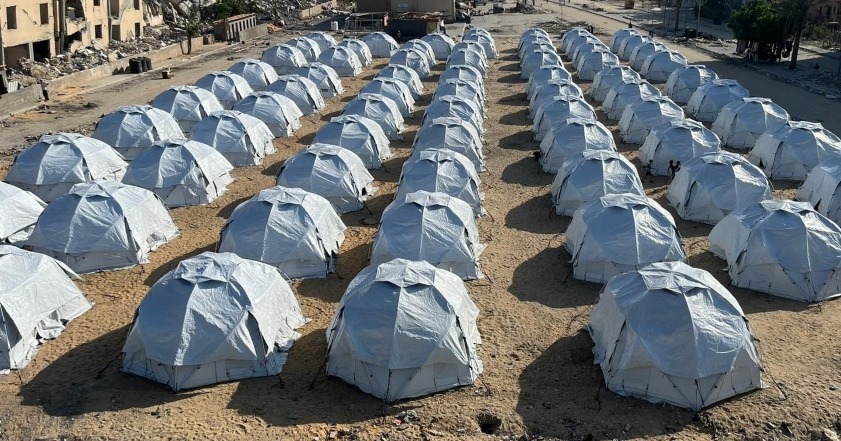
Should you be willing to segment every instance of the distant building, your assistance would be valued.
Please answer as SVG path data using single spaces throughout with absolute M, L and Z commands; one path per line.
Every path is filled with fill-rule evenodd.
M 393 13 L 410 12 L 441 12 L 445 20 L 454 20 L 456 9 L 455 0 L 357 0 L 356 5 L 356 12 L 362 13 L 369 12 L 389 12 Z
M 835 23 L 836 25 L 839 20 L 839 15 L 841 15 L 841 0 L 818 0 L 811 6 L 808 14 L 808 18 L 815 21 L 829 23 Z

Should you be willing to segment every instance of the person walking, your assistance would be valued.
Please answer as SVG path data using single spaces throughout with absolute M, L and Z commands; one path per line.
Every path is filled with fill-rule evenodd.
M 649 160 L 647 164 L 644 165 L 644 169 L 645 171 L 642 181 L 643 179 L 643 183 L 647 177 L 650 177 L 649 183 L 650 182 L 654 183 L 652 170 L 653 164 L 653 160 Z
M 49 83 L 44 79 L 40 79 L 38 83 L 40 85 L 44 101 L 49 101 Z
M 670 159 L 668 168 L 667 170 L 670 176 L 673 177 L 675 173 L 675 165 L 673 160 L 671 160 Z

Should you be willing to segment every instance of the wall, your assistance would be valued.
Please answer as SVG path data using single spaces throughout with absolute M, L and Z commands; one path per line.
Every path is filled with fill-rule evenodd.
M 2 34 L 2 43 L 3 47 L 7 47 L 14 46 L 36 41 L 48 40 L 52 39 L 55 15 L 52 5 L 52 0 L 19 0 L 17 1 L 4 1 L 0 2 L 0 34 Z M 8 29 L 6 8 L 9 6 L 16 6 L 17 29 Z M 48 3 L 49 19 L 47 23 L 41 25 L 40 18 L 40 3 Z M 50 55 L 55 55 L 52 48 Z M 7 60 L 9 65 L 11 60 Z
M 442 12 L 445 19 L 453 19 L 455 15 L 455 5 L 453 0 L 391 0 L 391 12 Z
M 262 36 L 268 35 L 268 23 L 262 24 L 249 28 L 243 30 L 239 32 L 239 41 L 245 41 L 253 39 Z
M 391 0 L 357 0 L 356 5 L 357 12 L 361 13 L 372 12 L 391 12 Z M 397 2 L 400 0 L 395 0 L 393 1 Z
M 337 8 L 337 0 L 330 0 L 307 9 L 301 10 L 299 14 L 299 19 L 308 19 L 312 17 L 320 14 L 326 9 Z
M 111 3 L 111 15 L 119 17 L 110 23 L 119 26 L 119 33 L 112 34 L 110 38 L 121 41 L 125 41 L 140 37 L 142 36 L 144 24 L 143 11 L 143 6 L 141 1 L 141 9 L 134 9 L 134 0 L 109 0 Z M 135 35 L 135 23 L 139 23 L 141 30 L 140 35 Z

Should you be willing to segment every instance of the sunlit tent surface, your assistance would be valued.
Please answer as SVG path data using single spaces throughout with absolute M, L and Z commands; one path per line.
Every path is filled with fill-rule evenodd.
M 178 122 L 174 117 L 165 111 L 148 105 L 131 105 L 120 107 L 115 111 L 104 116 L 97 124 L 92 137 L 99 140 L 112 147 L 126 159 L 131 160 L 152 144 L 161 140 L 185 137 Z

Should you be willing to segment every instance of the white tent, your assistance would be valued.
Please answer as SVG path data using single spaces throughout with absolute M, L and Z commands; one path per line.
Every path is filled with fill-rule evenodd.
M 475 41 L 481 44 L 484 48 L 485 54 L 488 59 L 493 59 L 497 58 L 497 49 L 493 38 L 488 34 L 481 33 L 471 32 L 473 30 L 469 31 L 463 36 L 462 41 Z
M 388 138 L 377 122 L 369 118 L 358 115 L 342 115 L 333 118 L 316 132 L 312 143 L 316 143 L 336 145 L 346 149 L 358 155 L 368 169 L 378 169 L 382 167 L 382 163 L 391 156 Z
M 841 227 L 814 210 L 810 203 L 782 200 L 766 200 L 751 205 L 722 219 L 709 234 L 710 252 L 726 260 L 732 285 L 791 299 L 808 302 L 817 302 L 841 296 Z
M 550 80 L 534 89 L 532 95 L 529 99 L 529 112 L 527 118 L 534 119 L 539 108 L 546 104 L 553 102 L 557 96 L 569 96 L 579 98 L 583 98 L 583 93 L 579 87 L 571 81 L 560 79 L 556 80 Z
M 633 35 L 624 40 L 619 49 L 617 54 L 621 61 L 625 61 L 630 63 L 633 52 L 638 47 L 649 42 L 654 42 L 650 37 L 639 34 L 636 35 Z
M 761 168 L 770 179 L 803 180 L 811 169 L 821 163 L 841 158 L 841 140 L 834 134 L 826 129 L 819 123 L 796 121 L 790 121 L 773 132 L 766 132 L 758 138 L 755 145 L 748 155 L 748 160 Z
M 653 175 L 670 176 L 669 167 L 673 160 L 677 167 L 692 159 L 707 153 L 716 153 L 721 151 L 721 143 L 717 136 L 699 122 L 689 119 L 674 119 L 652 128 L 639 150 L 639 159 L 644 166 L 653 160 L 651 170 Z
M 537 27 L 532 27 L 534 28 L 529 28 L 522 33 L 520 37 L 520 43 L 531 39 L 540 37 L 547 38 L 551 38 L 549 33 L 544 29 Z
M 537 88 L 554 80 L 560 80 L 572 83 L 572 76 L 563 66 L 557 65 L 546 65 L 548 66 L 543 66 L 533 71 L 529 78 L 526 89 L 526 95 L 527 99 L 531 100 Z
M 582 59 L 592 52 L 599 51 L 610 53 L 609 48 L 599 42 L 597 43 L 590 43 L 579 45 L 576 49 L 571 60 L 572 65 L 578 67 Z
M 119 107 L 117 110 L 102 117 L 98 123 L 91 137 L 99 140 L 112 147 L 126 159 L 131 160 L 145 149 L 155 142 L 166 139 L 183 137 L 184 135 L 176 119 L 166 111 L 147 105 L 132 105 Z
M 346 77 L 356 77 L 362 72 L 363 66 L 361 61 L 355 52 L 345 47 L 333 46 L 322 51 L 318 58 L 318 62 L 325 64 L 333 68 L 339 76 Z
M 583 152 L 592 150 L 607 151 L 616 151 L 616 146 L 611 131 L 596 119 L 570 118 L 560 122 L 552 127 L 546 134 L 540 144 L 541 154 L 539 160 L 544 172 L 556 174 L 566 161 L 575 158 Z
M 572 61 L 574 61 L 576 52 L 582 47 L 589 46 L 592 48 L 596 45 L 601 44 L 601 41 L 593 35 L 588 33 L 588 34 L 580 36 L 571 40 L 567 40 L 562 43 L 562 49 L 565 56 Z
M 601 71 L 595 74 L 592 84 L 589 91 L 592 98 L 601 103 L 606 99 L 607 95 L 612 88 L 625 81 L 641 80 L 639 74 L 628 66 L 607 66 Z
M 295 69 L 292 73 L 311 80 L 318 88 L 323 98 L 328 99 L 340 95 L 344 93 L 344 89 L 340 78 L 336 71 L 331 67 L 319 62 L 311 62 L 299 68 Z
M 486 214 L 481 204 L 484 197 L 479 188 L 481 182 L 475 167 L 469 158 L 462 154 L 446 148 L 439 148 L 420 151 L 410 156 L 404 164 L 398 184 L 395 200 L 404 200 L 406 195 L 417 191 L 440 192 L 467 202 L 473 209 L 475 216 Z
M 594 363 L 600 365 L 607 388 L 620 395 L 640 398 L 653 403 L 667 403 L 696 411 L 733 396 L 763 387 L 759 355 L 746 317 L 735 298 L 708 272 L 678 262 L 656 263 L 611 279 L 601 293 L 592 311 L 588 330 L 594 342 Z
M 578 79 L 581 81 L 592 81 L 597 73 L 609 66 L 617 66 L 619 62 L 618 58 L 612 53 L 603 49 L 598 49 L 581 56 L 576 67 Z
M 484 118 L 482 109 L 471 100 L 464 99 L 453 95 L 439 97 L 432 101 L 426 110 L 423 119 L 423 123 L 437 118 L 448 117 L 453 117 L 458 118 L 470 124 L 483 139 L 484 132 Z
M 762 200 L 773 199 L 772 187 L 760 169 L 738 155 L 727 152 L 719 152 L 702 155 L 685 162 L 676 173 L 668 188 L 666 198 L 682 219 L 710 224 L 715 224 L 729 214 Z
M 817 165 L 811 170 L 799 189 L 796 196 L 797 200 L 810 202 L 815 210 L 826 216 L 837 223 L 841 222 L 841 178 L 841 160 L 827 160 Z
M 612 34 L 609 43 L 609 47 L 611 52 L 618 54 L 622 44 L 626 40 L 632 36 L 636 35 L 640 35 L 636 29 L 630 28 L 624 28 L 618 30 Z
M 268 91 L 277 93 L 290 99 L 296 104 L 303 115 L 310 115 L 320 112 L 326 105 L 317 85 L 307 78 L 297 75 L 291 74 L 282 76 L 268 87 Z
M 575 212 L 572 220 L 566 231 L 565 247 L 572 257 L 573 275 L 576 279 L 598 283 L 605 283 L 616 275 L 639 269 L 654 262 L 685 261 L 686 257 L 679 233 L 670 214 L 655 201 L 644 196 L 629 194 L 609 194 L 587 204 Z
M 24 190 L 4 182 L 0 182 L 0 206 L 5 207 L 0 213 L 0 243 L 6 244 L 21 245 L 27 240 L 38 218 L 47 204 L 30 192 Z
M 358 95 L 344 106 L 342 115 L 357 115 L 371 119 L 379 125 L 389 140 L 404 140 L 401 134 L 405 129 L 404 120 L 397 105 L 392 99 L 382 95 L 365 93 Z
M 384 264 L 365 268 L 353 280 L 340 301 L 336 313 L 327 329 L 328 355 L 326 373 L 358 387 L 364 392 L 388 402 L 430 394 L 473 383 L 484 368 L 475 347 L 482 342 L 476 324 L 478 311 L 462 281 L 450 272 L 435 268 L 427 263 L 397 259 Z
M 122 179 L 123 183 L 153 191 L 164 203 L 168 208 L 208 204 L 226 192 L 227 185 L 234 181 L 229 172 L 234 168 L 227 159 L 209 145 L 186 139 L 173 139 L 158 142 L 139 155 L 130 165 Z
M 277 185 L 292 188 L 299 188 L 326 198 L 340 214 L 355 211 L 364 207 L 365 201 L 378 190 L 373 185 L 374 179 L 358 156 L 348 150 L 338 146 L 325 144 L 313 144 L 285 161 L 277 177 Z
M 608 194 L 629 193 L 645 197 L 645 190 L 636 169 L 624 155 L 615 151 L 603 150 L 586 150 L 579 154 L 568 158 L 558 170 L 552 185 L 552 199 L 555 210 L 558 215 L 572 216 L 576 210 L 590 202 Z
M 263 91 L 272 83 L 278 79 L 278 74 L 275 69 L 274 66 L 263 61 L 254 59 L 244 59 L 231 66 L 229 70 L 245 79 L 254 91 Z
M 439 97 L 444 96 L 451 95 L 474 101 L 478 108 L 482 109 L 483 113 L 487 112 L 485 104 L 486 98 L 484 87 L 472 81 L 459 79 L 451 79 L 437 85 L 432 98 L 433 100 Z
M 421 50 L 409 48 L 403 48 L 397 50 L 391 57 L 388 64 L 394 64 L 407 66 L 416 72 L 421 80 L 430 77 L 431 69 L 428 59 L 428 55 L 421 51 Z
M 625 143 L 639 144 L 643 143 L 652 128 L 672 119 L 684 119 L 683 109 L 672 101 L 670 98 L 663 96 L 651 96 L 626 107 L 619 120 L 620 135 Z
M 484 88 L 485 80 L 480 70 L 472 66 L 461 64 L 463 65 L 450 65 L 439 75 L 439 83 L 450 79 L 465 79 L 478 83 Z
M 261 57 L 262 61 L 272 66 L 278 75 L 286 75 L 298 68 L 306 64 L 308 61 L 305 55 L 298 47 L 287 44 L 278 44 L 268 48 L 263 52 Z
M 593 37 L 593 35 L 587 31 L 582 27 L 573 27 L 562 34 L 561 39 L 561 48 L 565 53 L 567 48 L 575 41 L 579 39 L 589 37 Z
M 178 236 L 179 231 L 161 200 L 152 191 L 113 181 L 77 184 L 68 193 L 49 204 L 42 213 L 26 245 L 29 249 L 55 258 L 65 263 L 77 273 L 85 273 L 126 268 L 148 262 L 149 253 Z
M 280 138 L 290 137 L 297 130 L 301 127 L 300 118 L 304 115 L 293 100 L 276 92 L 263 91 L 253 93 L 239 101 L 232 109 L 254 117 L 265 123 L 275 137 Z
M 65 328 L 67 323 L 80 316 L 92 307 L 72 279 L 78 279 L 77 275 L 62 263 L 44 255 L 27 251 L 8 245 L 0 245 L 0 348 L 0 374 L 8 374 L 11 369 L 24 369 L 37 353 L 42 341 L 57 338 Z
M 239 75 L 229 71 L 213 71 L 196 81 L 196 87 L 204 89 L 212 93 L 219 101 L 222 106 L 226 109 L 230 109 L 237 102 L 254 91 L 245 79 Z
M 670 74 L 667 80 L 664 92 L 677 103 L 682 104 L 687 104 L 692 95 L 698 88 L 718 79 L 718 75 L 712 70 L 703 65 L 688 65 L 683 67 L 679 67 Z
M 306 36 L 298 36 L 287 41 L 285 44 L 292 46 L 300 50 L 307 62 L 313 62 L 317 60 L 321 52 L 321 48 L 318 42 Z
M 381 223 L 371 250 L 371 265 L 378 265 L 396 258 L 401 258 L 417 261 L 425 261 L 438 268 L 450 271 L 463 279 L 474 279 L 485 278 L 479 268 L 478 259 L 485 246 L 479 242 L 478 229 L 473 210 L 468 203 L 440 192 L 417 191 L 406 195 L 403 199 L 395 200 L 383 212 Z
M 338 47 L 345 47 L 352 50 L 357 56 L 364 67 L 370 65 L 372 62 L 373 56 L 367 44 L 361 40 L 353 38 L 347 38 L 338 43 Z
M 163 110 L 173 116 L 179 124 L 184 133 L 189 133 L 193 125 L 212 113 L 223 109 L 222 105 L 217 98 L 213 94 L 206 90 L 195 86 L 174 86 L 161 93 L 152 101 L 151 105 L 156 108 Z
M 658 51 L 648 56 L 644 62 L 640 73 L 649 81 L 662 83 L 667 81 L 672 72 L 679 68 L 688 65 L 688 60 L 683 55 L 676 51 L 669 50 L 667 51 Z
M 399 46 L 397 42 L 389 35 L 383 32 L 373 32 L 362 37 L 363 42 L 368 46 L 373 58 L 390 58 L 393 52 L 397 50 Z
M 400 110 L 401 114 L 404 118 L 411 118 L 414 110 L 415 99 L 413 98 L 411 90 L 408 85 L 399 79 L 378 77 L 373 79 L 359 90 L 359 94 L 367 93 L 381 95 L 392 99 L 397 105 Z
M 467 65 L 472 66 L 480 71 L 483 77 L 487 77 L 487 72 L 489 68 L 487 62 L 482 53 L 474 50 L 463 48 L 459 49 L 455 48 L 448 59 L 446 67 L 450 67 L 456 65 Z
M 648 41 L 636 47 L 633 51 L 629 60 L 628 64 L 642 75 L 644 75 L 643 68 L 648 57 L 658 52 L 667 52 L 670 50 L 664 45 L 655 41 Z
M 482 63 L 487 69 L 488 65 L 488 54 L 486 53 L 484 45 L 477 41 L 471 40 L 462 40 L 455 44 L 451 53 L 454 52 L 461 50 L 466 50 L 475 53 L 482 61 Z
M 525 55 L 534 51 L 541 51 L 543 50 L 551 52 L 557 52 L 557 48 L 552 44 L 551 40 L 545 37 L 541 37 L 543 38 L 530 41 L 526 42 L 519 46 L 518 51 L 518 59 L 522 60 Z
M 755 98 L 747 97 L 732 102 L 724 106 L 713 123 L 711 128 L 721 139 L 723 144 L 732 148 L 751 149 L 755 144 L 757 139 L 766 132 L 772 132 L 784 126 L 789 119 L 789 115 L 783 108 L 767 98 Z
M 236 207 L 222 228 L 218 251 L 235 253 L 243 258 L 266 263 L 279 269 L 284 276 L 290 279 L 303 278 L 326 278 L 329 272 L 335 272 L 335 261 L 344 238 L 345 226 L 329 201 L 323 197 L 298 188 L 287 188 L 278 186 L 260 191 L 254 196 Z
M 418 152 L 431 149 L 446 148 L 462 154 L 469 158 L 477 171 L 485 171 L 484 164 L 483 143 L 481 137 L 477 131 L 469 125 L 465 125 L 463 120 L 455 117 L 442 117 L 428 120 L 417 131 L 413 145 L 413 151 Z
M 304 36 L 312 40 L 317 43 L 321 52 L 325 51 L 329 48 L 334 47 L 337 43 L 335 39 L 329 34 L 325 32 L 319 31 L 315 31 Z
M 399 64 L 388 64 L 388 65 L 379 70 L 375 77 L 376 78 L 389 78 L 399 80 L 407 86 L 411 92 L 413 98 L 416 99 L 420 98 L 424 91 L 424 86 L 420 77 L 415 70 L 407 66 Z
M 184 260 L 155 283 L 140 303 L 123 349 L 122 371 L 165 384 L 176 391 L 241 379 L 278 375 L 286 362 L 289 350 L 299 335 L 295 330 L 308 322 L 292 290 L 279 271 L 269 265 L 240 258 L 234 254 L 206 252 Z
M 660 96 L 660 91 L 645 80 L 624 80 L 611 89 L 606 96 L 602 106 L 603 110 L 609 119 L 615 120 L 619 120 L 626 107 L 630 106 L 648 97 Z
M 120 181 L 128 165 L 119 154 L 102 141 L 76 134 L 60 133 L 53 135 L 43 135 L 39 141 L 17 154 L 6 175 L 5 182 L 31 192 L 45 202 L 50 202 L 67 193 L 75 184 L 98 181 Z
M 273 134 L 266 124 L 253 116 L 233 110 L 227 111 L 223 110 L 212 114 L 194 126 L 191 136 L 193 140 L 209 145 L 222 154 L 235 167 L 258 165 L 262 163 L 263 158 L 277 151 L 272 142 Z
M 689 100 L 686 107 L 687 113 L 692 115 L 698 120 L 702 122 L 713 122 L 716 118 L 723 107 L 729 103 L 750 96 L 748 90 L 741 86 L 736 80 L 728 79 L 717 79 L 698 87 L 692 95 Z
M 425 35 L 421 39 L 429 44 L 432 48 L 436 60 L 447 60 L 452 51 L 455 43 L 448 35 L 436 32 Z
M 550 102 L 542 105 L 538 108 L 534 118 L 532 131 L 535 133 L 534 140 L 541 141 L 554 125 L 561 123 L 569 118 L 597 119 L 595 111 L 582 97 L 568 96 L 557 96 Z
M 424 54 L 430 66 L 434 66 L 436 63 L 436 57 L 435 52 L 431 45 L 427 42 L 421 39 L 412 39 L 402 44 L 399 49 L 415 49 L 419 51 Z

